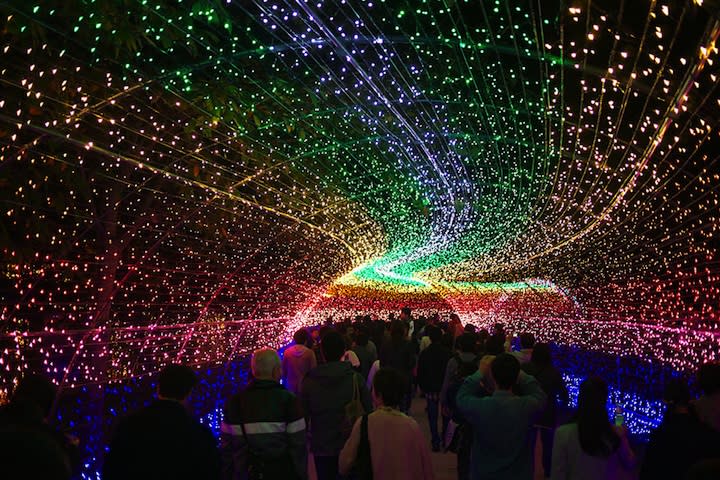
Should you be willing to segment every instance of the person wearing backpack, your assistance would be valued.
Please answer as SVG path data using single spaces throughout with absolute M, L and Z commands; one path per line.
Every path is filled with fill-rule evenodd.
M 253 380 L 244 390 L 232 397 L 226 402 L 221 430 L 222 480 L 245 480 L 272 479 L 305 480 L 307 476 L 306 423 L 298 398 L 279 383 L 282 373 L 281 360 L 275 350 L 267 348 L 254 351 L 251 361 Z
M 472 333 L 465 333 L 457 338 L 456 345 L 458 352 L 448 362 L 440 395 L 440 399 L 442 406 L 443 415 L 449 417 L 456 426 L 450 443 L 446 449 L 457 453 L 457 468 L 459 480 L 469 480 L 470 468 L 470 455 L 472 443 L 472 428 L 456 408 L 455 399 L 457 393 L 465 378 L 478 370 L 479 357 L 475 353 L 476 344 L 475 337 Z

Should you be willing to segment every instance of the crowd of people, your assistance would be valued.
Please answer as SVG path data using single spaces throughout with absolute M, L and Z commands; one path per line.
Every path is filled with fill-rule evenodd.
M 554 480 L 657 479 L 720 479 L 720 363 L 703 364 L 697 375 L 702 396 L 692 400 L 688 385 L 679 378 L 667 383 L 663 400 L 668 408 L 660 426 L 652 434 L 643 456 L 631 441 L 620 412 L 611 420 L 608 414 L 608 385 L 601 377 L 589 377 L 581 383 L 575 411 L 569 417 L 569 395 L 560 371 L 554 367 L 550 344 L 538 343 L 530 332 L 511 338 L 499 323 L 490 331 L 464 325 L 454 313 L 445 323 L 437 316 L 415 319 L 407 308 L 388 323 L 360 316 L 351 321 L 296 331 L 292 344 L 281 353 L 266 347 L 252 353 L 250 384 L 225 401 L 219 440 L 189 412 L 188 401 L 198 380 L 192 369 L 182 365 L 167 365 L 157 377 L 157 397 L 147 406 L 119 421 L 106 452 L 102 476 L 104 480 L 127 479 L 354 479 L 434 479 L 431 451 L 456 455 L 458 479 L 488 480 L 550 478 Z M 79 466 L 78 440 L 58 433 L 47 420 L 54 397 L 53 383 L 36 375 L 28 375 L 18 384 L 11 402 L 0 409 L 0 464 L 8 478 L 70 479 Z M 409 412 L 412 398 L 423 397 L 431 438 L 427 438 Z M 535 450 L 541 451 L 541 463 L 536 467 Z

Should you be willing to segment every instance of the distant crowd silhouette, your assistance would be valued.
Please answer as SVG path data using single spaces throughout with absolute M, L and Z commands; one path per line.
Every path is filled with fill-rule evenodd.
M 608 411 L 608 384 L 600 377 L 588 377 L 580 384 L 576 409 L 570 410 L 568 391 L 560 371 L 553 364 L 552 349 L 526 331 L 512 338 L 499 323 L 490 331 L 464 325 L 455 313 L 445 322 L 438 315 L 414 319 L 410 309 L 403 308 L 398 318 L 382 321 L 363 316 L 344 322 L 298 330 L 282 355 L 270 348 L 256 349 L 251 358 L 251 381 L 225 402 L 219 440 L 191 414 L 188 401 L 199 378 L 188 365 L 168 365 L 158 374 L 156 398 L 146 407 L 121 419 L 115 426 L 102 467 L 102 479 L 218 479 L 419 480 L 434 478 L 432 452 L 456 455 L 458 480 L 536 480 L 686 479 L 691 480 L 720 479 L 720 363 L 700 365 L 696 379 L 701 395 L 693 400 L 687 382 L 675 377 L 664 386 L 665 416 L 645 446 L 632 442 L 619 407 L 611 420 Z M 77 479 L 81 468 L 80 440 L 61 433 L 49 418 L 56 390 L 46 377 L 29 374 L 20 379 L 9 403 L 0 408 L 0 479 Z M 413 397 L 424 397 L 430 439 L 409 414 Z

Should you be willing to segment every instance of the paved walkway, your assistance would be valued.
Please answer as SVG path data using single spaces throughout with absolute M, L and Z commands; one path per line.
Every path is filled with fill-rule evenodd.
M 431 453 L 432 462 L 435 475 L 435 480 L 457 480 L 456 455 L 452 453 Z M 430 445 L 430 434 L 429 425 L 425 408 L 426 403 L 425 399 L 416 397 L 412 401 L 410 413 L 413 418 L 417 421 L 427 440 L 428 445 Z

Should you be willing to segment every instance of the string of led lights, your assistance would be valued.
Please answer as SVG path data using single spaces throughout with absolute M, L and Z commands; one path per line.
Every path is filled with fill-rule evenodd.
M 54 0 L 39 2 L 3 2 L 0 11 L 0 392 L 5 395 L 25 370 L 44 370 L 67 390 L 148 375 L 166 363 L 179 360 L 198 365 L 223 365 L 261 345 L 282 346 L 297 327 L 364 314 L 382 318 L 408 304 L 421 315 L 460 313 L 462 320 L 485 328 L 498 321 L 565 345 L 640 357 L 686 373 L 719 356 L 720 260 L 717 250 L 720 153 L 717 42 L 720 32 L 717 1 L 497 0 L 222 1 L 218 0 L 113 2 Z

